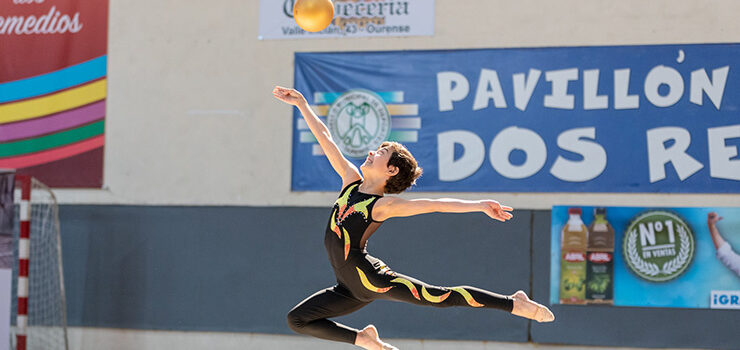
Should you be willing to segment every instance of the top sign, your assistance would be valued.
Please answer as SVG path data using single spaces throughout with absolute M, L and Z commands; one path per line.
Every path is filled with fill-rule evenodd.
M 329 127 L 336 118 L 341 123 L 331 136 L 361 135 L 365 138 L 349 138 L 354 149 L 343 149 L 344 154 L 359 165 L 365 153 L 383 140 L 371 141 L 375 136 L 388 134 L 387 140 L 403 142 L 414 155 L 424 171 L 415 188 L 424 191 L 517 192 L 635 192 L 740 193 L 740 78 L 737 61 L 740 50 L 739 44 L 683 45 L 371 52 L 297 53 L 295 57 L 295 87 L 306 96 L 319 117 L 325 117 Z M 337 180 L 330 165 L 298 111 L 294 109 L 293 190 L 335 190 Z M 356 120 L 347 115 L 332 115 L 338 106 L 349 105 Z M 360 95 L 366 101 L 378 101 L 378 109 L 361 108 Z M 390 115 L 390 130 L 386 130 L 385 114 Z
M 403 1 L 383 0 L 334 0 L 335 14 L 332 24 L 324 30 L 316 33 L 306 32 L 297 25 L 293 18 L 292 9 L 296 0 L 260 0 L 259 27 L 259 39 L 286 39 L 309 38 L 350 37 L 394 36 L 418 36 L 434 34 L 434 0 L 407 0 Z

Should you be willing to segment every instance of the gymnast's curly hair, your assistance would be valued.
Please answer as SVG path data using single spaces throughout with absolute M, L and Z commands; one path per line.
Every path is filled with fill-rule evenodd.
M 416 159 L 413 156 L 403 145 L 397 142 L 390 142 L 386 141 L 381 144 L 378 149 L 387 147 L 392 153 L 388 161 L 388 166 L 394 166 L 398 168 L 398 173 L 387 180 L 384 190 L 385 193 L 395 194 L 400 193 L 415 184 L 417 179 L 422 175 L 422 168 L 418 166 Z

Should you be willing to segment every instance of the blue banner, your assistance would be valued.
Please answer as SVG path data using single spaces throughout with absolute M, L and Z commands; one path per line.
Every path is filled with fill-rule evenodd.
M 552 208 L 551 245 L 551 304 L 608 304 L 619 306 L 740 309 L 740 208 L 663 208 L 611 207 L 599 209 L 587 206 L 576 207 L 556 206 Z
M 740 48 L 739 44 L 639 46 L 329 53 L 296 53 L 295 58 L 295 88 L 302 92 L 319 116 L 323 118 L 343 153 L 359 165 L 368 152 L 384 140 L 396 140 L 406 145 L 425 170 L 415 189 L 424 191 L 537 192 L 647 192 L 740 193 L 740 76 L 736 71 Z M 292 190 L 335 190 L 341 185 L 296 108 L 294 115 Z

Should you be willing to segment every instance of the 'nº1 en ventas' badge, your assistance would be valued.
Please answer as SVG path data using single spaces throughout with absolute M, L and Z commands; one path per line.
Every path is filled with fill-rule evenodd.
M 625 232 L 623 240 L 623 250 L 624 258 L 630 270 L 643 279 L 654 282 L 663 282 L 675 279 L 685 271 L 692 261 L 695 254 L 695 246 L 693 233 L 689 225 L 680 217 L 672 212 L 657 210 L 651 210 L 640 214 L 634 218 Z

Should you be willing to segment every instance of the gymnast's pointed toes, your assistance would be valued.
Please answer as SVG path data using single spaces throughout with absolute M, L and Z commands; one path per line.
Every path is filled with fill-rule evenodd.
M 537 322 L 542 323 L 553 322 L 555 318 L 554 314 L 546 307 L 538 304 L 538 308 L 535 315 L 535 320 L 536 318 Z

